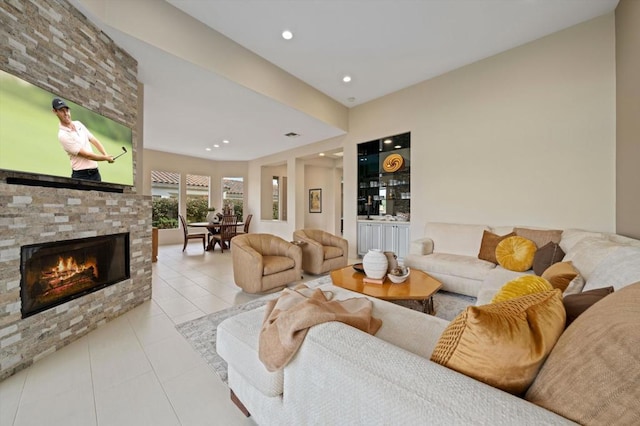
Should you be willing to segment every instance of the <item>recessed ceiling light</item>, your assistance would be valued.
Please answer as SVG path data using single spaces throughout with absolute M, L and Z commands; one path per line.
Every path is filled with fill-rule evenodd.
M 396 149 L 400 149 L 401 147 L 401 145 L 395 145 L 394 148 Z
M 342 81 L 346 83 L 347 83 L 351 82 L 352 78 L 350 75 L 345 75 L 344 77 L 343 75 Z
M 221 146 L 218 144 L 214 144 L 213 146 L 214 148 L 218 148 Z
M 319 153 L 319 156 L 325 156 L 325 153 L 321 152 L 323 153 Z
M 284 30 L 282 33 L 282 35 L 283 39 L 287 40 L 291 40 L 293 37 L 293 33 L 289 30 Z
M 224 140 L 222 141 L 224 144 L 228 144 L 229 142 L 229 140 Z
M 384 144 L 391 144 L 392 142 L 392 140 L 390 139 L 385 139 L 384 142 Z
M 211 148 L 208 147 L 204 149 L 207 151 L 211 151 Z

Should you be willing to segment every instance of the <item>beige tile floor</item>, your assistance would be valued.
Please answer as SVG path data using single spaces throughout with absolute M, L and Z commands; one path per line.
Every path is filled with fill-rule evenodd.
M 112 321 L 0 383 L 0 426 L 77 426 L 246 425 L 254 424 L 250 418 L 246 419 L 230 401 L 228 388 L 176 330 L 174 325 L 257 298 L 244 292 L 234 285 L 230 251 L 205 252 L 193 241 L 183 254 L 181 245 L 160 246 L 158 262 L 153 265 L 153 295 L 151 300 Z M 305 275 L 303 281 L 315 278 Z

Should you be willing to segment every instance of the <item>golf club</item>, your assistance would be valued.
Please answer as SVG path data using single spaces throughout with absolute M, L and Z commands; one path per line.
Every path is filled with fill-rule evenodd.
M 127 153 L 127 151 L 125 147 L 122 147 L 123 152 L 112 159 L 115 161 L 118 158 L 126 153 Z

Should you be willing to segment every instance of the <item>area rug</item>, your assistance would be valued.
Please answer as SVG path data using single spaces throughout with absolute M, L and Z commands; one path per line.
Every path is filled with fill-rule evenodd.
M 244 304 L 235 306 L 177 325 L 177 329 L 214 370 L 225 384 L 227 381 L 227 363 L 216 353 L 217 325 L 226 319 L 244 312 L 258 308 L 265 305 L 267 301 L 278 297 L 280 293 L 274 293 Z M 436 316 L 450 321 L 469 305 L 475 304 L 476 298 L 441 291 L 434 295 L 434 304 Z M 315 280 L 305 283 L 308 287 L 313 288 L 332 282 L 329 276 L 324 276 Z M 420 304 L 400 303 L 404 306 L 414 309 L 421 309 Z

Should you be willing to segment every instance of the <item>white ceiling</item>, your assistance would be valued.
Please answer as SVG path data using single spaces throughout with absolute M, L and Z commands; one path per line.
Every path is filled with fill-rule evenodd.
M 618 0 L 283 0 L 165 0 L 169 3 L 348 107 L 352 107 L 609 12 L 615 9 Z M 340 135 L 343 131 L 178 58 L 93 20 L 139 62 L 139 79 L 145 86 L 145 113 L 144 140 L 145 148 L 219 160 L 249 160 Z M 279 36 L 284 29 L 293 30 L 294 38 L 287 42 Z M 349 85 L 340 80 L 345 73 L 354 77 Z M 301 134 L 298 138 L 287 138 L 282 135 L 291 131 Z M 221 143 L 220 148 L 207 151 L 214 143 Z M 71 1 L 82 10 L 82 0 Z M 223 138 L 232 141 L 227 145 L 221 145 Z

